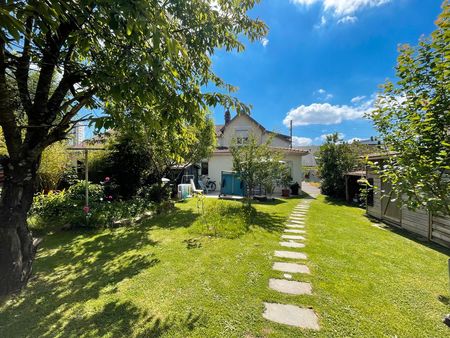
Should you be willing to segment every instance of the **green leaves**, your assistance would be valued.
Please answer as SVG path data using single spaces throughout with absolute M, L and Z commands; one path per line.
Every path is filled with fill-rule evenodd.
M 446 0 L 443 4 L 443 11 L 437 22 L 438 26 L 429 39 L 422 39 L 417 47 L 405 46 L 401 48 L 397 66 L 398 84 L 387 83 L 383 88 L 382 99 L 377 101 L 377 109 L 371 116 L 375 126 L 384 139 L 387 149 L 396 152 L 397 156 L 388 159 L 378 170 L 383 179 L 390 181 L 397 195 L 403 197 L 403 203 L 412 208 L 424 207 L 432 211 L 450 214 L 450 181 L 448 171 L 450 167 L 450 78 L 447 74 L 450 69 L 449 49 L 450 41 L 450 28 L 449 21 L 450 5 Z

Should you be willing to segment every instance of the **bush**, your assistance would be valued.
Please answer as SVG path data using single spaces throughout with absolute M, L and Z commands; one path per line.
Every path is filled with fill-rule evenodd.
M 35 223 L 44 224 L 51 224 L 57 226 L 65 225 L 76 226 L 105 227 L 113 226 L 115 221 L 135 217 L 146 211 L 154 210 L 155 208 L 153 203 L 144 197 L 139 196 L 127 201 L 120 201 L 105 193 L 108 187 L 107 183 L 102 185 L 89 183 L 89 210 L 85 209 L 85 181 L 79 181 L 68 189 L 60 192 L 52 192 L 48 194 L 44 194 L 40 193 L 35 196 L 33 205 L 30 211 L 29 215 L 35 219 Z
M 67 169 L 70 165 L 70 156 L 65 142 L 59 142 L 53 144 L 47 148 L 43 151 L 41 160 L 37 175 L 40 188 L 45 191 L 57 189 L 58 185 L 61 181 Z

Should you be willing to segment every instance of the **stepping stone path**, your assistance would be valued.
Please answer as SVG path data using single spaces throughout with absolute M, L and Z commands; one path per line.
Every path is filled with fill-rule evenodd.
M 304 225 L 300 224 L 287 224 L 286 226 L 289 228 L 304 228 Z
M 304 230 L 290 229 L 285 229 L 284 232 L 287 233 L 292 233 L 303 234 L 307 231 Z
M 269 279 L 269 288 L 284 293 L 298 295 L 308 294 L 311 295 L 312 291 L 311 284 L 309 283 L 293 281 L 282 279 L 277 279 L 271 278 L 273 279 Z
M 296 207 L 290 217 L 281 237 L 280 246 L 292 249 L 290 250 L 275 250 L 274 257 L 294 260 L 294 262 L 274 262 L 273 266 L 273 270 L 283 272 L 283 279 L 273 278 L 269 279 L 269 288 L 275 291 L 289 295 L 293 297 L 297 295 L 313 295 L 311 283 L 293 280 L 299 278 L 307 274 L 311 274 L 307 265 L 295 262 L 300 260 L 304 263 L 307 259 L 307 254 L 294 250 L 305 247 L 304 241 L 306 232 L 304 229 L 305 225 L 304 221 L 309 205 L 310 201 L 304 201 Z M 265 319 L 278 323 L 293 326 L 304 329 L 316 330 L 320 329 L 318 317 L 313 309 L 294 305 L 264 302 L 265 309 L 263 315 Z M 292 274 L 296 274 L 294 278 Z
M 284 235 L 284 233 L 281 237 L 284 239 L 299 240 L 305 240 L 305 237 L 298 235 Z
M 284 242 L 280 242 L 280 245 L 284 247 L 293 248 L 302 248 L 306 246 L 302 243 L 299 243 L 291 240 L 291 241 Z

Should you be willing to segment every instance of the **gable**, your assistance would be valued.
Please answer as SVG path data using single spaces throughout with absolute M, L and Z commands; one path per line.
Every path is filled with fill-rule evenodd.
M 243 136 L 253 134 L 260 143 L 266 142 L 271 136 L 272 138 L 271 145 L 275 147 L 290 147 L 290 137 L 285 135 L 269 132 L 260 124 L 249 115 L 241 114 L 243 115 L 237 115 L 220 129 L 221 133 L 218 137 L 219 146 L 224 147 L 229 147 L 233 139 L 237 136 Z

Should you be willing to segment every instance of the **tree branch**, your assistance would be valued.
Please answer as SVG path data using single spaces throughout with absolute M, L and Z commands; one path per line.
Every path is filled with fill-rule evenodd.
M 61 48 L 66 41 L 70 33 L 77 29 L 77 25 L 75 19 L 72 18 L 67 21 L 60 24 L 55 34 L 47 33 L 45 41 L 45 46 L 40 65 L 40 74 L 37 86 L 34 104 L 33 105 L 33 112 L 29 116 L 30 122 L 35 123 L 45 122 L 50 123 L 48 111 L 49 107 L 47 106 L 49 93 L 54 72 L 61 52 Z
M 24 43 L 21 57 L 17 61 L 16 78 L 19 94 L 20 100 L 25 112 L 29 113 L 32 107 L 32 103 L 29 92 L 28 84 L 30 63 L 31 35 L 32 35 L 33 21 L 32 17 L 28 17 L 26 20 L 25 26 Z
M 11 100 L 12 100 L 6 79 L 6 73 L 5 42 L 1 37 L 0 40 L 0 124 L 3 130 L 6 144 L 10 158 L 16 161 L 20 159 L 20 150 L 22 142 L 20 131 L 17 127 L 15 116 L 13 110 L 11 107 Z

